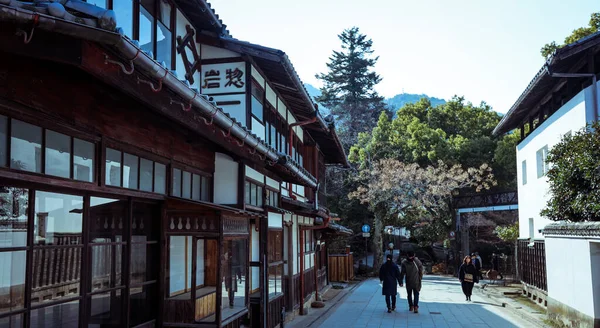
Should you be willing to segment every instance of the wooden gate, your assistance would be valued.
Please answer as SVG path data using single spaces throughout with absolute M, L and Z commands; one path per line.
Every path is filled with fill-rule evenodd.
M 347 254 L 331 254 L 328 256 L 329 274 L 329 282 L 348 282 L 354 278 L 354 265 L 353 256 L 352 252 Z

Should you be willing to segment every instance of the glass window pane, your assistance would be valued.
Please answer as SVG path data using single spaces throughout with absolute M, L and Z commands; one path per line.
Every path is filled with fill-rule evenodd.
M 71 141 L 71 137 L 50 130 L 46 130 L 46 142 L 45 165 L 45 173 L 51 175 L 67 178 L 70 178 L 70 165 Z
M 7 141 L 8 121 L 7 117 L 3 116 L 0 115 L 0 167 L 3 167 L 7 166 L 7 149 L 8 144 Z
M 54 327 L 77 328 L 79 325 L 79 300 L 75 301 L 59 304 L 37 309 L 31 311 L 31 328 L 49 328 Z
M 121 186 L 121 152 L 110 148 L 106 148 L 106 159 L 105 180 L 105 184 L 111 186 Z
M 159 262 L 155 260 L 159 257 L 158 248 L 158 244 L 139 244 L 133 243 L 142 238 L 141 236 L 133 236 L 131 248 L 131 262 L 130 266 L 131 274 L 131 283 L 133 286 L 141 284 L 145 282 L 155 280 L 157 279 L 158 267 Z
M 152 192 L 153 170 L 153 163 L 155 162 L 142 158 L 140 160 L 140 190 L 145 191 Z
M 158 163 L 154 163 L 155 167 L 154 168 L 154 192 L 158 193 L 163 194 L 165 193 L 166 179 L 166 166 L 162 164 Z
M 191 173 L 189 172 L 183 171 L 183 175 L 182 184 L 183 188 L 182 189 L 182 197 L 190 199 L 191 197 Z
M 120 26 L 123 30 L 125 35 L 131 39 L 133 38 L 133 2 L 130 0 L 113 0 L 113 11 L 115 12 L 119 28 Z
M 256 206 L 257 204 L 257 194 L 256 185 L 255 185 L 251 183 L 250 186 L 250 200 L 249 204 L 252 205 Z
M 0 313 L 3 313 L 23 308 L 24 306 L 25 277 L 26 251 L 18 251 L 16 252 L 0 252 L 0 298 L 3 302 L 0 302 Z
M 282 265 L 275 266 L 269 267 L 269 285 L 268 290 L 269 298 L 271 299 L 278 296 L 282 295 Z
M 149 285 L 135 287 L 131 287 L 130 292 L 130 325 L 133 327 L 155 319 L 157 318 L 158 308 L 158 291 L 157 284 L 151 284 Z
M 13 119 L 11 122 L 11 159 L 10 168 L 33 172 L 41 173 L 41 164 L 42 156 L 41 152 L 42 136 L 42 129 L 39 127 Z
M 170 27 L 171 23 L 170 24 L 171 18 L 171 14 L 172 8 L 170 2 L 167 0 L 160 0 L 160 20 L 165 26 Z
M 177 169 L 173 169 L 172 184 L 172 195 L 177 197 L 181 197 L 181 170 Z
M 251 107 L 252 113 L 258 120 L 262 122 L 263 120 L 263 106 L 260 100 L 258 99 L 253 95 L 252 98 L 251 103 Z
M 105 0 L 86 0 L 87 3 L 92 4 L 101 8 L 105 9 L 107 8 Z
M 251 204 L 251 186 L 250 182 L 246 181 L 245 182 L 245 204 Z
M 34 245 L 76 245 L 81 244 L 83 201 L 83 197 L 63 194 L 36 191 L 35 202 L 34 235 Z
M 122 323 L 121 317 L 122 309 L 122 297 L 123 290 L 119 289 L 115 291 L 92 295 L 89 310 L 90 323 L 88 327 L 98 328 L 105 327 L 121 327 Z
M 134 189 L 138 189 L 138 167 L 139 159 L 137 156 L 126 153 L 124 153 L 123 158 L 124 163 L 123 168 L 123 187 L 128 188 Z
M 165 62 L 167 68 L 171 68 L 172 62 L 172 34 L 170 30 L 168 25 L 166 26 L 162 23 L 158 21 L 157 28 L 157 61 L 161 62 L 161 60 Z
M 168 297 L 175 297 L 178 299 L 188 299 L 192 296 L 189 292 L 191 288 L 192 247 L 192 236 L 169 236 L 169 267 L 168 278 L 169 284 Z
M 201 194 L 201 200 L 204 201 L 210 201 L 210 189 L 209 191 L 210 185 L 210 179 L 206 177 L 202 177 Z
M 121 264 L 122 254 L 122 245 L 90 245 L 91 259 L 91 271 L 92 281 L 91 290 L 92 292 L 115 287 L 120 285 L 122 272 Z
M 73 178 L 76 180 L 82 181 L 93 182 L 94 180 L 94 171 L 95 147 L 93 143 L 74 138 L 74 149 Z
M 265 128 L 263 124 L 258 121 L 253 117 L 251 121 L 251 129 L 252 133 L 256 134 L 260 139 L 264 141 L 265 139 Z
M 205 239 L 198 239 L 196 246 L 196 287 L 201 287 L 205 285 L 205 260 L 204 262 L 205 256 Z
M 89 229 L 90 233 L 90 239 L 92 243 L 120 242 L 122 239 L 124 222 L 127 220 L 127 215 L 128 201 L 126 200 L 111 199 L 105 198 L 91 197 L 90 200 Z
M 149 11 L 144 7 L 140 5 L 139 24 L 139 38 L 140 48 L 145 51 L 154 53 L 153 44 L 153 37 L 154 39 L 153 30 L 153 25 L 154 19 Z
M 36 192 L 35 205 L 34 232 L 34 246 L 33 255 L 32 286 L 34 290 L 32 294 L 32 304 L 78 296 L 80 292 L 80 266 L 82 255 L 82 248 L 78 246 L 82 244 L 82 225 L 83 197 L 70 195 L 45 192 Z M 53 248 L 47 248 L 48 245 L 69 245 L 69 247 Z
M 0 327 L 13 328 L 19 328 L 23 327 L 23 323 L 24 317 L 23 319 L 23 314 L 16 314 L 18 315 L 13 315 L 8 317 L 0 318 Z
M 246 307 L 246 267 L 248 255 L 247 252 L 247 239 L 237 239 L 235 240 L 224 241 L 223 246 L 223 252 L 224 256 L 221 261 L 221 266 L 224 270 L 225 274 L 223 278 L 224 280 L 221 285 L 222 293 L 222 317 L 225 319 L 238 312 Z M 230 266 L 232 271 L 227 270 Z
M 28 190 L 17 188 L 0 186 L 0 248 L 11 247 L 21 247 L 27 245 L 27 224 L 28 220 L 27 216 L 28 202 Z
M 258 186 L 257 189 L 257 201 L 256 205 L 259 207 L 262 207 L 263 205 L 263 188 L 260 186 Z
M 201 184 L 201 178 L 199 175 L 195 174 L 193 174 L 192 179 L 193 177 L 192 190 L 192 199 L 195 200 L 200 200 Z

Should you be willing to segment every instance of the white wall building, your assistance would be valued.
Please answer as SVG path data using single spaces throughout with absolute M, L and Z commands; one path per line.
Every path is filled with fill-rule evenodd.
M 565 135 L 569 135 L 581 129 L 594 120 L 594 112 L 592 86 L 589 86 L 567 102 L 541 124 L 523 140 L 517 145 L 517 173 L 519 204 L 519 223 L 521 239 L 539 239 L 543 238 L 541 231 L 551 221 L 541 216 L 540 212 L 545 206 L 549 198 L 548 189 L 548 182 L 546 174 L 549 168 L 545 161 L 549 150 L 560 141 Z
M 516 148 L 520 238 L 518 249 L 519 276 L 523 284 L 523 292 L 543 305 L 547 305 L 551 319 L 560 320 L 569 327 L 600 327 L 600 271 L 598 267 L 600 260 L 600 230 L 595 224 L 581 223 L 555 223 L 539 215 L 550 198 L 547 175 L 549 165 L 546 160 L 548 153 L 564 136 L 576 133 L 599 118 L 599 103 L 600 84 L 596 83 L 600 70 L 600 32 L 558 49 L 548 60 L 495 129 L 494 134 L 498 135 L 518 129 L 521 139 Z

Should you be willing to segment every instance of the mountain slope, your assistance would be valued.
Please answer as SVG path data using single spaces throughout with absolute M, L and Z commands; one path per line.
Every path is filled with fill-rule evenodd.
M 402 93 L 390 98 L 384 100 L 390 110 L 395 113 L 397 110 L 406 104 L 410 103 L 414 103 L 418 102 L 422 98 L 428 98 L 433 106 L 447 103 L 444 99 L 433 97 L 423 94 L 412 94 Z M 311 97 L 313 99 L 321 94 L 319 89 L 309 84 L 305 84 L 305 87 L 308 93 Z M 319 109 L 323 115 L 329 115 L 329 110 L 323 106 L 319 106 Z

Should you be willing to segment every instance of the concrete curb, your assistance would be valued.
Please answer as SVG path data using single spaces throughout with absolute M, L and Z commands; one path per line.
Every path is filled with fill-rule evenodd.
M 522 309 L 528 306 L 517 303 L 517 301 L 508 301 L 508 298 L 498 294 L 488 289 L 483 288 L 479 286 L 473 290 L 482 296 L 493 300 L 496 305 L 509 309 L 514 314 L 519 316 L 530 323 L 536 327 L 551 328 L 551 327 L 542 322 L 540 322 L 540 318 L 536 317 L 532 315 L 527 311 Z M 517 307 L 515 303 L 519 305 Z

